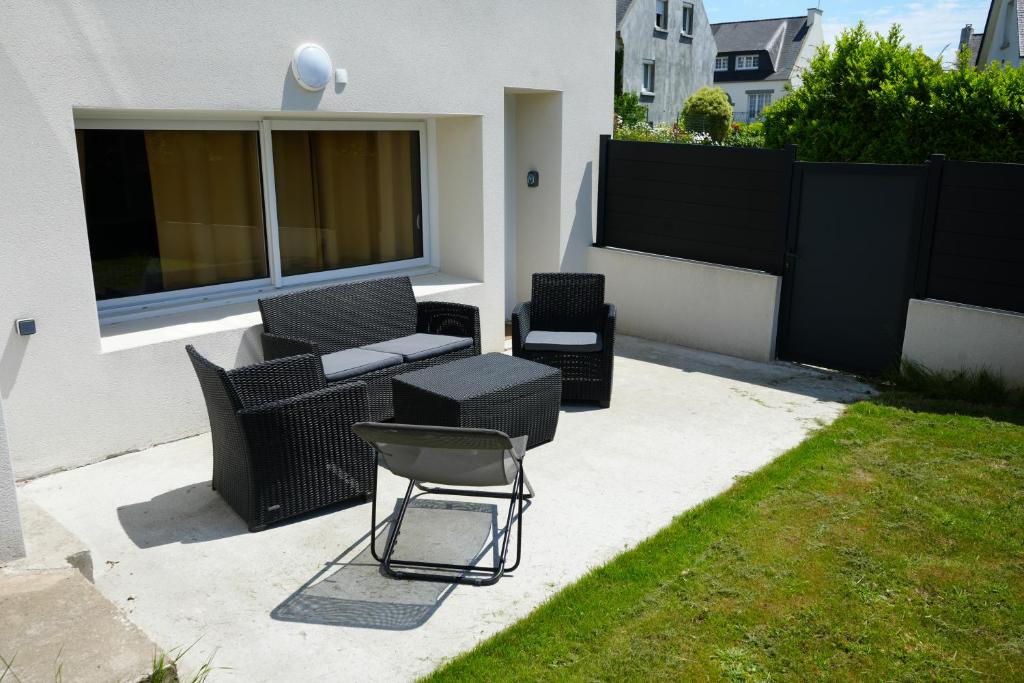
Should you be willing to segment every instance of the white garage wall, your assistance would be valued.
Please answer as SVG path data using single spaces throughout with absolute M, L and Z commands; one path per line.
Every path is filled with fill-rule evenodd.
M 526 262 L 569 264 L 584 257 L 565 250 L 590 241 L 599 137 L 611 125 L 613 5 L 603 0 L 576 2 L 457 3 L 443 0 L 245 2 L 228 0 L 189 7 L 155 0 L 115 3 L 92 0 L 69 0 L 59 3 L 18 3 L 5 7 L 0 27 L 0 159 L 0 397 L 4 402 L 15 474 L 22 479 L 206 430 L 205 410 L 182 346 L 193 341 L 215 360 L 234 365 L 257 356 L 254 306 L 239 305 L 101 332 L 97 316 L 74 136 L 75 115 L 106 109 L 139 117 L 264 116 L 425 119 L 436 140 L 432 184 L 441 274 L 418 279 L 417 295 L 481 305 L 485 349 L 501 349 L 504 289 L 504 99 L 506 88 L 558 93 L 560 120 L 544 117 L 544 125 L 559 127 L 558 169 L 540 168 L 541 177 L 560 182 L 560 201 L 540 228 L 557 238 L 524 245 Z M 348 87 L 313 94 L 298 90 L 288 74 L 293 48 L 306 41 L 319 42 L 349 74 Z M 13 319 L 30 316 L 38 320 L 39 334 L 24 338 L 13 333 Z
M 606 274 L 606 300 L 617 306 L 617 332 L 764 362 L 774 360 L 777 315 L 781 285 L 781 277 L 748 270 L 610 248 L 592 247 L 589 251 L 589 271 Z
M 986 370 L 1000 374 L 1009 384 L 1024 387 L 1024 315 L 938 301 L 910 300 L 903 352 L 904 358 L 934 371 Z

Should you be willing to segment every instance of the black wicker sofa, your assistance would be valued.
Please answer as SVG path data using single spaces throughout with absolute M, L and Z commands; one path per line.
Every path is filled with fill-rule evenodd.
M 398 277 L 341 284 L 291 293 L 259 300 L 263 324 L 262 346 L 266 360 L 311 353 L 320 358 L 328 383 L 361 381 L 367 384 L 370 420 L 385 421 L 394 418 L 391 379 L 396 375 L 480 354 L 480 324 L 478 308 L 467 305 L 434 301 L 416 302 L 409 277 Z

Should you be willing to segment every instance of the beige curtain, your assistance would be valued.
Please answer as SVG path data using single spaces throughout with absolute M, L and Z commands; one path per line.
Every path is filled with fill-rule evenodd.
M 267 271 L 257 135 L 254 131 L 147 131 L 145 135 L 164 287 L 169 290 L 266 277 Z
M 403 131 L 284 131 L 273 133 L 273 143 L 282 268 L 285 275 L 336 269 L 416 257 L 419 239 L 416 221 L 419 210 L 418 179 L 418 159 L 414 156 L 415 133 Z

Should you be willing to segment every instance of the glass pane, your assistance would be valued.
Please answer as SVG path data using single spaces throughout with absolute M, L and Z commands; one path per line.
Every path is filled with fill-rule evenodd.
M 253 131 L 181 131 L 81 130 L 76 133 L 96 296 L 100 300 L 268 277 L 257 132 Z
M 273 133 L 274 165 L 282 272 L 286 276 L 418 258 L 423 256 L 422 238 L 419 133 L 415 131 L 278 131 Z

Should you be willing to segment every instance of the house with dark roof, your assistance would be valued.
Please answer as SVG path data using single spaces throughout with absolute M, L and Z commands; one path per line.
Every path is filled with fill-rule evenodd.
M 788 93 L 787 86 L 798 87 L 802 80 L 802 73 L 824 40 L 822 25 L 822 10 L 811 7 L 805 16 L 711 24 L 718 50 L 714 65 L 714 83 L 728 94 L 734 106 L 734 120 L 746 122 L 759 120 L 765 108 Z
M 675 122 L 685 100 L 700 87 L 711 85 L 716 48 L 703 0 L 616 0 L 616 92 L 636 92 L 648 111 L 648 121 L 654 123 Z
M 985 67 L 993 62 L 1018 67 L 1024 62 L 1024 0 L 992 0 L 987 16 L 985 31 L 981 33 L 974 33 L 973 26 L 969 24 L 962 29 L 959 45 L 961 49 L 966 45 L 970 48 L 972 61 L 975 66 Z

